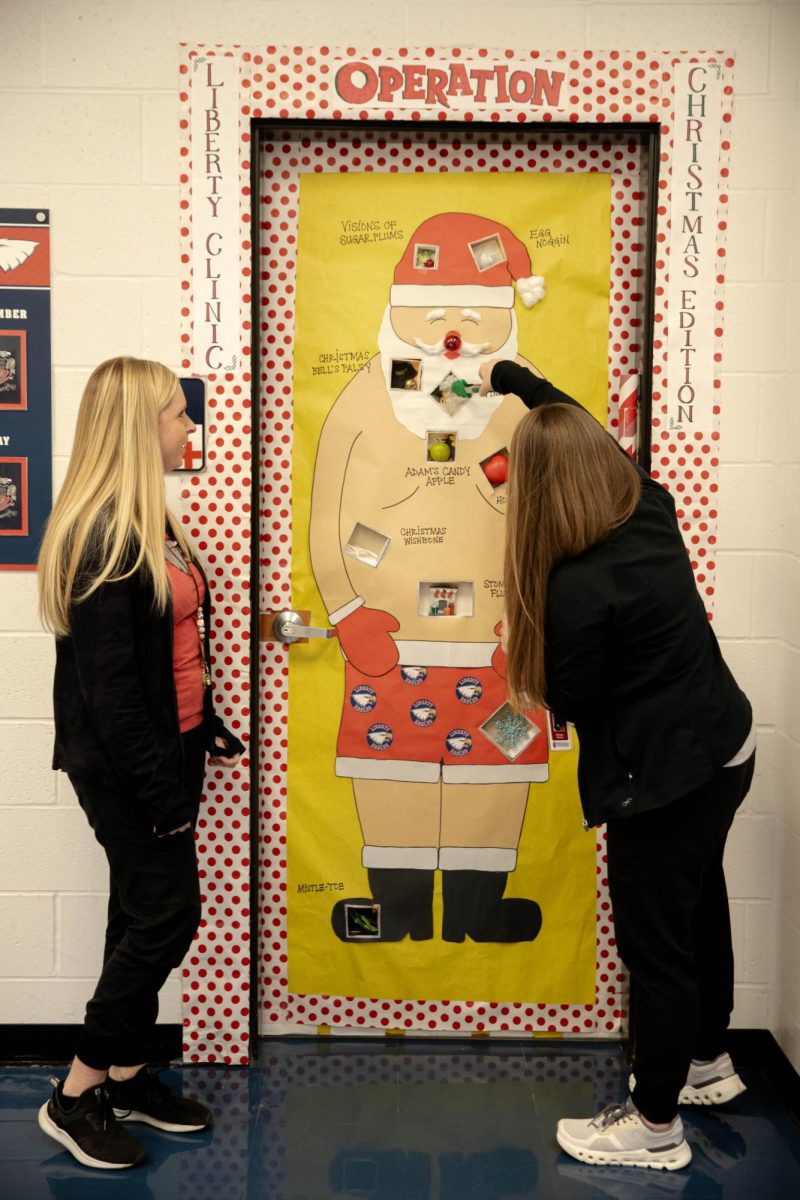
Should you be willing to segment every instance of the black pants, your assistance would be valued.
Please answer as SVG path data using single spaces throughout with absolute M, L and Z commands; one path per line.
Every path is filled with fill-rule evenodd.
M 671 1122 L 677 1111 L 678 1094 L 685 1082 L 691 1059 L 711 1060 L 723 1051 L 733 1002 L 733 958 L 728 900 L 723 868 L 724 847 L 732 820 L 752 782 L 755 754 L 741 766 L 721 769 L 708 783 L 666 807 L 607 823 L 608 876 L 619 953 L 631 976 L 630 1019 L 633 1065 L 637 1083 L 632 1097 L 639 1110 L 652 1122 Z
M 75 1052 L 86 1066 L 102 1071 L 112 1065 L 127 1066 L 147 1061 L 158 1010 L 158 993 L 170 972 L 181 964 L 198 926 L 202 910 L 193 829 L 159 838 L 152 832 L 152 822 L 129 795 L 91 779 L 70 776 L 81 806 L 108 860 L 110 878 L 108 916 L 102 972 L 93 996 L 87 1004 L 84 1026 Z M 184 755 L 184 788 L 199 808 L 204 772 L 204 739 L 201 726 L 182 735 Z

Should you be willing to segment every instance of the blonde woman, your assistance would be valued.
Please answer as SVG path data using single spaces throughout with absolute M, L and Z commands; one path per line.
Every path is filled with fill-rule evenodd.
M 203 1104 L 176 1096 L 147 1069 L 148 1048 L 157 1016 L 159 990 L 188 949 L 200 919 L 201 903 L 193 831 L 201 796 L 205 759 L 232 768 L 245 748 L 213 714 L 209 668 L 209 599 L 207 581 L 179 524 L 166 509 L 164 473 L 179 467 L 186 440 L 193 429 L 176 376 L 160 363 L 118 357 L 99 365 L 89 378 L 81 402 L 70 466 L 47 526 L 39 562 L 40 608 L 43 622 L 56 636 L 54 768 L 67 772 L 91 826 L 109 861 L 110 893 L 102 973 L 88 1006 L 73 1065 L 39 1112 L 39 1125 L 84 1165 L 114 1170 L 142 1163 L 146 1151 L 120 1122 L 136 1119 L 168 1131 L 191 1132 L 209 1128 L 213 1116 Z
M 517 363 L 500 361 L 482 368 L 483 390 L 517 394 L 530 410 L 516 429 L 511 446 L 506 557 L 506 675 L 509 698 L 517 709 L 546 706 L 576 726 L 580 744 L 578 783 L 586 827 L 607 823 L 607 866 L 618 950 L 631 976 L 632 1096 L 589 1120 L 559 1121 L 557 1140 L 566 1153 L 587 1162 L 678 1169 L 691 1160 L 677 1105 L 721 1103 L 745 1090 L 724 1047 L 733 1001 L 733 961 L 729 913 L 722 861 L 727 832 L 753 777 L 755 737 L 751 707 L 723 660 L 696 587 L 670 494 L 631 461 L 602 427 L 572 399 Z

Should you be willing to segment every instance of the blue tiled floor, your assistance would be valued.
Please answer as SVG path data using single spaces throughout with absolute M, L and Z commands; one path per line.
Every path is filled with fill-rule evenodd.
M 213 1133 L 192 1137 L 161 1134 L 142 1125 L 134 1127 L 151 1156 L 145 1166 L 129 1172 L 95 1172 L 82 1168 L 38 1129 L 35 1113 L 48 1093 L 48 1070 L 0 1069 L 0 1199 L 5 1200 L 321 1200 L 344 1196 L 370 1200 L 653 1200 L 724 1198 L 728 1200 L 800 1200 L 800 1139 L 790 1117 L 761 1073 L 742 1072 L 749 1091 L 723 1110 L 683 1110 L 694 1159 L 688 1169 L 674 1173 L 583 1166 L 559 1152 L 553 1133 L 558 1117 L 591 1115 L 601 1106 L 626 1094 L 627 1067 L 617 1045 L 460 1042 L 283 1041 L 266 1042 L 257 1068 L 188 1068 L 167 1072 L 168 1082 L 209 1102 L 217 1117 Z

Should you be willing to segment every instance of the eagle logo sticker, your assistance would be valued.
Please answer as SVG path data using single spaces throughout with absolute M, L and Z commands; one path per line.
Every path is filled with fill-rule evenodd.
M 393 741 L 393 732 L 388 725 L 381 723 L 376 723 L 369 728 L 366 737 L 367 743 L 370 749 L 377 751 L 385 751 L 389 749 Z
M 357 711 L 367 713 L 373 710 L 377 703 L 377 696 L 375 690 L 367 684 L 362 684 L 355 687 L 350 695 L 350 702 L 353 709 Z
M 473 743 L 472 736 L 466 729 L 456 728 L 448 733 L 446 740 L 446 746 L 448 753 L 456 757 L 463 757 L 470 753 Z
M 467 675 L 460 678 L 455 685 L 457 699 L 464 704 L 475 704 L 481 699 L 483 691 L 482 685 L 476 677 Z
M 415 701 L 412 705 L 410 711 L 411 720 L 414 725 L 425 728 L 433 724 L 436 718 L 437 712 L 436 706 L 429 700 L 420 699 Z

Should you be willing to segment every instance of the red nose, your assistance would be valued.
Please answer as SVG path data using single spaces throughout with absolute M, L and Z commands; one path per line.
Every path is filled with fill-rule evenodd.
M 447 357 L 457 357 L 462 344 L 462 336 L 456 331 L 449 331 L 444 338 L 444 345 Z

